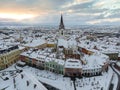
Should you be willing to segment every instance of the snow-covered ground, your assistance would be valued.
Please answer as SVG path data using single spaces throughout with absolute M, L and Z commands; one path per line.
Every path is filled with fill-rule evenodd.
M 10 75 L 12 74 L 6 73 L 6 75 L 2 76 L 1 72 L 0 75 L 3 78 L 0 78 L 0 89 L 6 88 L 6 90 L 28 90 L 26 89 L 31 90 L 44 90 L 44 89 L 38 89 L 44 87 L 39 81 L 40 81 L 47 84 L 52 86 L 58 89 L 63 90 L 74 90 L 74 88 L 73 81 L 68 77 L 63 77 L 63 75 L 53 73 L 48 71 L 42 70 L 41 70 L 27 66 L 26 66 L 23 68 L 16 67 L 19 69 L 22 69 L 23 71 L 23 72 L 19 74 L 20 73 L 16 73 L 16 77 L 15 75 L 13 76 Z M 111 68 L 109 66 L 109 68 L 108 72 L 104 72 L 101 76 L 88 77 L 84 77 L 81 79 L 76 78 L 75 85 L 76 89 L 79 90 L 101 90 L 102 87 L 103 89 L 104 90 L 108 90 L 109 88 L 110 83 L 113 83 L 114 85 L 114 90 L 116 90 L 118 80 L 117 75 L 113 72 Z M 9 68 L 4 70 L 4 71 L 15 70 L 14 65 L 10 67 Z M 9 77 L 9 80 L 3 81 L 5 80 L 1 79 L 6 77 Z M 15 76 L 15 87 L 17 88 L 14 88 L 14 79 L 13 77 Z M 37 86 L 36 89 L 34 89 L 34 84 L 38 85 Z M 25 78 L 21 79 L 21 75 L 25 76 L 23 77 Z M 29 86 L 27 86 L 27 81 L 29 81 Z M 46 88 L 45 90 L 48 90 Z
M 39 80 L 42 82 L 46 83 L 47 84 L 55 87 L 61 90 L 74 90 L 73 82 L 70 78 L 66 77 L 63 77 L 63 75 L 55 74 L 51 72 L 43 70 L 39 70 L 31 67 L 26 67 L 25 66 L 24 71 L 28 73 L 28 74 L 31 73 Z M 113 72 L 111 68 L 109 66 L 109 71 L 102 74 L 102 76 L 89 77 L 85 78 L 87 77 L 83 77 L 82 79 L 78 79 L 78 77 L 75 82 L 76 89 L 78 90 L 82 89 L 80 90 L 88 90 L 88 87 L 91 90 L 101 90 L 102 87 L 103 89 L 104 90 L 108 90 L 109 88 L 109 84 L 110 86 L 111 80 L 113 83 L 117 83 L 117 81 L 113 80 L 115 81 L 112 81 Z
M 113 77 L 112 84 L 114 84 L 113 90 L 116 90 L 118 81 L 117 73 L 116 75 L 114 72 Z
M 15 70 L 14 65 L 13 66 L 3 71 L 1 71 L 0 76 L 0 90 L 5 90 L 3 89 L 8 90 L 46 90 L 48 89 L 44 87 L 37 79 L 37 77 L 36 79 L 33 75 L 29 73 L 29 74 L 25 72 L 24 73 L 24 69 L 23 72 L 19 73 L 14 72 L 14 74 L 10 74 L 12 73 L 9 71 L 14 70 Z M 7 77 L 10 79 L 6 80 L 2 80 L 5 79 Z M 4 71 L 5 75 L 2 74 Z M 6 71 L 8 72 L 5 72 Z

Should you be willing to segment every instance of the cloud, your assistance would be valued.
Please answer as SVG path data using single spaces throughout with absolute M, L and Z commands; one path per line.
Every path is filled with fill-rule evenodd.
M 69 9 L 76 10 L 81 9 L 90 8 L 94 2 L 93 0 L 87 0 L 85 1 L 81 1 L 78 3 L 75 2 L 67 4 L 62 6 L 63 9 Z
M 120 22 L 120 18 L 108 18 L 104 19 L 99 19 L 86 22 L 89 24 L 101 24 L 107 22 L 111 22 L 109 23 L 114 22 Z
M 120 1 L 118 0 L 99 0 L 95 3 L 94 3 L 93 7 L 94 5 L 94 7 L 103 9 L 103 8 L 111 10 L 112 9 L 120 9 Z
M 29 22 L 34 23 L 32 22 L 41 23 L 56 23 L 58 24 L 60 16 L 60 12 L 62 12 L 64 17 L 64 20 L 66 24 L 70 23 L 77 24 L 99 24 L 103 23 L 103 22 L 108 24 L 114 22 L 120 22 L 118 18 L 120 17 L 120 1 L 118 0 L 0 0 L 0 15 L 1 13 L 10 14 L 23 14 L 34 15 L 34 18 L 29 19 L 24 19 L 23 22 Z M 7 19 L 11 20 L 10 18 Z M 5 18 L 4 20 L 6 20 Z M 111 19 L 113 20 L 110 20 Z

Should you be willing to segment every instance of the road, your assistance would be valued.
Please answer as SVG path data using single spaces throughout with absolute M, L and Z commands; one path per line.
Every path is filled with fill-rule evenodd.
M 111 63 L 110 65 L 113 70 L 117 75 L 118 77 L 118 82 L 117 89 L 115 90 L 120 90 L 120 74 L 118 74 L 119 73 L 115 71 L 115 68 L 113 68 L 115 63 Z

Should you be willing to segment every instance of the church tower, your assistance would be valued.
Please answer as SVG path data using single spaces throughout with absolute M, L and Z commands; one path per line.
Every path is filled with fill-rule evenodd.
M 61 13 L 60 25 L 59 26 L 59 30 L 64 29 L 65 29 L 63 21 L 63 17 Z
M 61 16 L 59 27 L 59 31 L 60 35 L 64 35 L 64 31 L 65 29 L 63 19 L 62 13 Z

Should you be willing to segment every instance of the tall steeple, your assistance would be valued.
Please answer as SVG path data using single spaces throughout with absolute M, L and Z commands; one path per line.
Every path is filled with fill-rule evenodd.
M 61 18 L 60 22 L 59 29 L 65 29 L 63 19 L 63 17 L 61 13 Z

